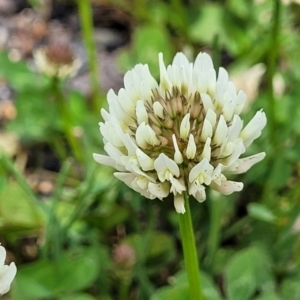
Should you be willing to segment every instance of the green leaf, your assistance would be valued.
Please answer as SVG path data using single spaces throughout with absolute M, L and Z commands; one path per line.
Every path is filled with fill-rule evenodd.
M 99 227 L 102 230 L 106 232 L 110 230 L 118 224 L 124 222 L 129 218 L 130 214 L 129 215 L 129 210 L 127 207 L 116 204 L 113 204 L 109 206 L 105 206 L 104 202 L 103 204 L 99 210 L 94 210 L 94 211 L 90 213 L 88 212 L 84 217 L 84 218 L 87 222 L 91 223 L 95 226 Z
M 171 236 L 165 233 L 156 231 L 143 236 L 139 234 L 133 234 L 126 237 L 124 241 L 130 244 L 135 248 L 138 258 L 142 259 L 146 259 L 147 264 L 149 265 L 149 269 L 151 269 L 162 265 L 160 264 L 165 264 L 174 259 L 175 255 L 175 248 L 174 241 Z
M 172 276 L 172 281 L 171 286 L 164 287 L 158 290 L 151 298 L 151 300 L 162 300 L 169 299 L 176 300 L 189 299 L 189 291 L 188 286 L 187 275 L 185 271 L 182 271 L 178 273 L 173 277 Z M 211 278 L 205 273 L 201 272 L 200 276 L 201 280 L 202 290 L 206 300 L 220 300 L 222 299 L 220 295 Z
M 47 83 L 47 79 L 39 74 L 33 72 L 29 68 L 26 62 L 22 61 L 17 62 L 11 61 L 6 53 L 0 51 L 0 77 L 6 78 L 12 85 L 15 89 L 20 90 L 26 89 L 34 85 L 35 87 L 40 86 L 45 86 Z
M 260 297 L 255 298 L 255 300 L 283 300 L 280 297 L 273 292 L 268 292 L 264 294 L 259 296 Z
M 261 221 L 270 222 L 268 223 L 273 223 L 276 221 L 276 217 L 273 213 L 266 205 L 259 203 L 250 203 L 247 208 L 249 216 L 250 216 Z
M 300 275 L 299 275 L 292 278 L 289 278 L 283 281 L 283 282 L 281 285 L 281 289 L 280 289 L 282 297 L 285 300 L 285 299 L 292 300 L 299 300 L 300 298 Z
M 152 300 L 163 300 L 168 299 L 177 300 L 188 299 L 189 297 L 188 285 L 187 283 L 184 285 L 178 286 L 166 287 L 162 288 L 155 292 L 155 294 L 149 299 Z
M 44 223 L 44 217 L 40 208 L 26 192 L 16 183 L 10 183 L 4 188 L 0 194 L 0 215 L 2 222 L 3 227 L 9 228 L 9 230 L 20 229 L 37 229 L 42 227 Z
M 88 287 L 96 278 L 100 269 L 100 265 L 103 250 L 96 248 L 88 248 L 75 251 L 63 253 L 56 261 L 42 260 L 19 267 L 12 291 L 12 300 L 38 300 L 42 298 L 53 297 L 58 294 L 83 290 Z
M 272 289 L 272 283 L 269 272 L 270 264 L 269 260 L 264 251 L 257 247 L 252 247 L 247 249 L 246 249 L 239 252 L 234 256 L 228 264 L 225 270 L 226 290 L 229 300 L 245 300 L 250 299 L 253 294 L 259 287 L 264 286 L 269 289 Z
M 61 121 L 57 112 L 56 106 L 52 102 L 49 93 L 46 89 L 38 89 L 33 86 L 30 89 L 19 91 L 16 100 L 16 108 L 18 112 L 18 117 L 11 121 L 7 126 L 9 130 L 14 132 L 18 135 L 22 137 L 23 140 L 31 140 L 46 141 L 53 136 L 54 131 L 61 129 Z
M 95 300 L 95 298 L 88 294 L 73 294 L 71 295 L 65 295 L 59 298 L 59 300 Z

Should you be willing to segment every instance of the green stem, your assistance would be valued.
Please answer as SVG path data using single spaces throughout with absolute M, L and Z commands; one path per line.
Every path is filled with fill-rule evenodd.
M 62 93 L 60 89 L 60 83 L 58 78 L 57 77 L 53 77 L 52 82 L 52 91 L 53 93 L 55 98 L 55 102 L 58 108 L 60 115 L 62 119 L 64 132 L 74 155 L 77 160 L 77 161 L 82 162 L 83 160 L 83 155 L 81 150 L 82 148 L 77 138 L 74 136 L 72 122 L 69 109 Z
M 277 143 L 276 126 L 276 104 L 275 100 L 274 93 L 273 79 L 276 71 L 276 67 L 278 55 L 278 41 L 280 25 L 280 0 L 274 0 L 274 5 L 272 18 L 273 22 L 270 34 L 270 46 L 268 54 L 267 67 L 267 86 L 269 101 L 269 115 L 268 119 L 270 131 L 270 135 L 271 145 L 272 143 L 275 147 Z
M 221 197 L 217 197 L 212 199 L 209 203 L 210 205 L 210 225 L 209 230 L 207 260 L 208 265 L 212 270 L 214 269 L 216 253 L 219 246 L 220 239 L 221 219 L 222 207 L 223 201 L 219 198 Z
M 119 286 L 119 299 L 122 300 L 127 300 L 130 298 L 128 298 L 130 283 L 131 280 L 126 279 L 122 279 Z
M 61 244 L 60 225 L 57 219 L 56 214 L 57 207 L 61 198 L 62 192 L 63 187 L 66 181 L 71 169 L 72 165 L 72 160 L 66 160 L 61 169 L 59 176 L 58 175 L 56 186 L 52 197 L 52 201 L 51 206 L 49 210 L 49 216 L 47 224 L 46 229 L 45 239 L 44 256 L 48 258 L 56 259 L 59 257 L 59 253 L 61 249 Z
M 99 74 L 97 66 L 98 66 L 97 61 L 97 55 L 96 46 L 94 40 L 94 33 L 92 12 L 91 1 L 89 0 L 77 0 L 78 4 L 79 15 L 81 26 L 82 32 L 82 36 L 85 44 L 90 75 L 90 81 L 92 93 L 93 109 L 98 112 L 99 108 L 98 100 L 100 99 L 99 88 Z
M 203 296 L 201 288 L 200 273 L 198 258 L 193 228 L 190 209 L 188 196 L 185 194 L 184 200 L 185 202 L 185 206 L 186 212 L 183 214 L 179 214 L 179 222 L 181 238 L 182 242 L 185 266 L 189 283 L 189 287 L 190 297 L 191 300 L 197 299 L 198 300 L 204 300 L 204 296 Z

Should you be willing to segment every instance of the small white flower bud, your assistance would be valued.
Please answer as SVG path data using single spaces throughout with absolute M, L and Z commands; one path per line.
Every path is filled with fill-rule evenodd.
M 184 141 L 187 140 L 188 134 L 189 136 L 190 128 L 190 115 L 188 112 L 182 120 L 180 127 L 180 136 Z
M 203 125 L 202 131 L 201 132 L 200 139 L 202 142 L 206 142 L 208 138 L 211 138 L 213 133 L 213 129 L 211 123 L 206 119 L 205 118 Z
M 155 115 L 162 119 L 164 119 L 164 115 L 163 110 L 164 112 L 163 106 L 157 101 L 153 103 L 153 110 Z
M 174 160 L 177 164 L 181 164 L 183 161 L 183 157 L 179 149 L 176 138 L 175 134 L 173 134 L 172 137 L 174 147 L 175 151 L 174 156 Z
M 186 151 L 186 155 L 188 159 L 192 159 L 194 158 L 196 153 L 196 148 L 197 150 L 195 142 L 194 137 L 191 133 L 189 136 L 189 138 L 188 145 Z
M 220 115 L 220 117 L 217 128 L 216 129 L 213 139 L 213 141 L 212 141 L 214 145 L 221 145 L 226 138 L 227 137 L 228 129 L 225 119 L 224 119 L 223 115 Z

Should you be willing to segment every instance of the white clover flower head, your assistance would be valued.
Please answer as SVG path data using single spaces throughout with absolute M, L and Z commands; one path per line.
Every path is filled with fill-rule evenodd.
M 47 46 L 43 46 L 37 49 L 34 54 L 34 60 L 37 67 L 40 72 L 50 77 L 57 77 L 63 79 L 74 76 L 77 72 L 81 66 L 81 62 L 79 58 L 75 54 L 69 45 L 65 44 L 52 44 Z
M 11 284 L 16 274 L 17 270 L 14 262 L 13 262 L 9 265 L 5 265 L 6 251 L 4 247 L 2 246 L 0 246 L 0 296 L 8 292 L 10 289 Z
M 104 148 L 108 156 L 94 154 L 95 160 L 99 163 L 113 167 L 118 170 L 114 175 L 130 187 L 144 196 L 151 199 L 157 198 L 162 199 L 170 194 L 174 194 L 174 205 L 177 213 L 185 213 L 184 194 L 193 195 L 200 203 L 206 199 L 206 186 L 226 195 L 242 190 L 244 183 L 227 180 L 226 173 L 237 174 L 245 172 L 265 157 L 264 151 L 248 157 L 240 158 L 255 139 L 259 137 L 266 124 L 266 117 L 263 111 L 258 111 L 249 123 L 243 128 L 243 122 L 239 115 L 242 110 L 247 97 L 243 91 L 237 91 L 233 83 L 229 80 L 227 70 L 220 68 L 217 76 L 210 56 L 205 53 L 199 53 L 194 63 L 190 63 L 183 53 L 177 53 L 172 64 L 166 67 L 163 61 L 162 54 L 159 54 L 160 82 L 156 81 L 149 72 L 148 65 L 138 64 L 124 76 L 124 86 L 116 95 L 111 89 L 108 94 L 109 111 L 102 109 L 102 115 L 105 122 L 100 122 L 100 131 L 103 137 Z

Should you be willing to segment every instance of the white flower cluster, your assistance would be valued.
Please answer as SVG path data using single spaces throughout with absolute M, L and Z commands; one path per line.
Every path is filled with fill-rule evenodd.
M 37 69 L 42 73 L 50 77 L 57 77 L 63 79 L 74 76 L 77 72 L 81 66 L 81 62 L 79 58 L 75 54 L 71 48 L 67 45 L 61 44 L 54 44 L 52 45 L 44 46 L 37 49 L 34 54 L 34 59 Z
M 12 262 L 9 266 L 7 265 L 5 265 L 6 251 L 4 247 L 0 246 L 0 296 L 8 292 L 10 288 L 10 286 L 16 274 L 17 270 L 15 265 L 16 264 Z
M 179 213 L 185 213 L 184 194 L 192 195 L 200 202 L 206 199 L 205 187 L 208 186 L 226 195 L 236 191 L 240 191 L 243 187 L 242 183 L 227 180 L 225 173 L 237 174 L 245 172 L 256 163 L 262 160 L 265 156 L 264 152 L 244 158 L 239 158 L 259 135 L 266 124 L 266 117 L 264 111 L 258 111 L 251 121 L 243 128 L 243 122 L 239 116 L 246 101 L 246 94 L 242 91 L 237 92 L 233 83 L 229 80 L 227 70 L 220 68 L 217 76 L 210 56 L 205 53 L 199 53 L 194 63 L 190 63 L 183 53 L 178 53 L 174 58 L 173 63 L 166 68 L 161 54 L 159 54 L 160 80 L 159 84 L 151 75 L 147 65 L 138 64 L 124 76 L 124 86 L 116 95 L 111 89 L 108 93 L 109 112 L 101 110 L 104 121 L 100 123 L 100 131 L 103 137 L 104 149 L 109 156 L 94 154 L 94 158 L 98 163 L 111 166 L 119 171 L 113 174 L 130 187 L 144 196 L 151 199 L 157 198 L 162 199 L 173 193 L 175 209 Z

